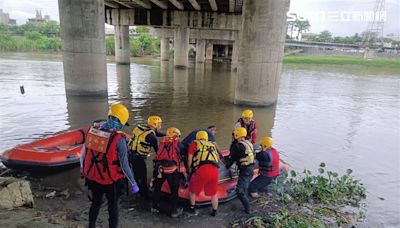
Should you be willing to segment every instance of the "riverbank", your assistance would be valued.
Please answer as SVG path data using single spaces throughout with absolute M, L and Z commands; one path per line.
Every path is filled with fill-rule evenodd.
M 149 208 L 140 206 L 138 198 L 129 194 L 121 196 L 120 215 L 120 227 L 128 227 L 133 223 L 142 227 L 191 227 L 239 227 L 319 227 L 350 226 L 362 224 L 365 214 L 364 208 L 361 203 L 365 197 L 365 189 L 360 182 L 351 175 L 352 171 L 348 169 L 345 175 L 340 176 L 336 173 L 325 169 L 325 164 L 321 163 L 318 175 L 312 175 L 310 171 L 306 170 L 302 173 L 298 173 L 292 170 L 290 174 L 285 173 L 269 186 L 268 193 L 260 193 L 261 198 L 251 199 L 253 214 L 246 215 L 241 204 L 237 199 L 220 205 L 217 217 L 209 216 L 210 207 L 203 207 L 198 209 L 200 214 L 194 217 L 189 213 L 185 213 L 179 218 L 175 219 L 171 218 L 165 213 L 154 214 L 149 212 Z M 52 183 L 51 179 L 56 177 L 44 178 L 27 176 L 21 176 L 29 180 L 34 197 L 34 208 L 19 208 L 11 211 L 0 210 L 2 218 L 0 225 L 6 227 L 29 227 L 33 226 L 48 227 L 85 227 L 88 221 L 88 213 L 90 202 L 87 197 L 87 190 L 82 179 L 78 179 L 78 170 L 67 171 L 75 176 L 67 186 L 63 188 Z M 107 211 L 104 206 L 99 215 L 98 222 L 102 227 L 107 226 Z M 161 210 L 165 211 L 169 206 L 166 201 L 161 206 Z M 187 209 L 187 202 L 182 202 L 181 206 Z M 23 214 L 23 220 L 19 217 Z
M 34 197 L 34 208 L 29 208 L 23 207 L 11 210 L 0 209 L 0 227 L 86 227 L 88 223 L 88 218 L 90 202 L 87 196 L 87 189 L 84 185 L 83 180 L 78 178 L 79 170 L 70 170 L 68 174 L 75 174 L 73 179 L 64 179 L 68 183 L 65 187 L 52 181 L 64 174 L 57 174 L 50 177 L 25 177 L 30 181 L 32 190 Z M 186 212 L 179 218 L 174 219 L 163 213 L 155 214 L 150 213 L 148 209 L 144 209 L 138 204 L 139 200 L 134 196 L 125 194 L 121 197 L 119 219 L 120 217 L 120 227 L 132 227 L 132 225 L 140 227 L 153 227 L 157 228 L 168 227 L 211 227 L 230 227 L 232 219 L 236 220 L 243 218 L 240 201 L 236 199 L 226 204 L 220 205 L 217 217 L 209 217 L 210 207 L 199 208 L 199 215 L 194 217 Z M 106 203 L 104 203 L 97 220 L 98 227 L 108 227 L 108 213 Z M 169 207 L 164 202 L 164 208 Z
M 369 67 L 385 67 L 392 68 L 392 67 L 400 69 L 400 60 L 376 59 L 367 60 L 363 58 L 358 57 L 342 56 L 286 56 L 282 59 L 284 63 L 309 64 L 315 64 L 322 65 L 320 64 L 339 65 L 359 65 Z
M 286 56 L 282 59 L 284 64 L 311 65 L 336 65 L 358 66 L 371 68 L 384 69 L 384 68 L 394 70 L 398 69 L 400 72 L 400 60 L 378 59 L 366 60 L 362 58 L 358 57 L 340 56 Z M 27 59 L 53 61 L 62 61 L 62 52 L 0 52 L 0 58 L 15 59 Z M 142 58 L 147 59 L 156 59 L 160 57 L 156 55 L 146 55 L 139 57 L 131 57 L 133 61 L 134 59 L 138 60 Z M 107 55 L 107 62 L 114 62 L 115 56 L 111 55 Z

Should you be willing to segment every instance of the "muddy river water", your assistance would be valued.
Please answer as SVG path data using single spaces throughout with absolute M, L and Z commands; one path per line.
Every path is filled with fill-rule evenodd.
M 278 101 L 274 107 L 254 108 L 255 118 L 259 125 L 259 135 L 272 135 L 275 145 L 282 153 L 283 159 L 289 163 L 292 168 L 300 171 L 306 168 L 316 171 L 320 162 L 326 162 L 328 169 L 343 173 L 349 168 L 353 169 L 354 175 L 364 183 L 367 189 L 367 215 L 366 224 L 375 227 L 400 227 L 400 69 L 372 68 L 358 66 L 302 65 L 291 65 L 285 64 L 282 76 Z M 1 54 L 0 59 L 0 153 L 20 143 L 25 143 L 63 130 L 74 129 L 89 125 L 92 120 L 105 118 L 109 104 L 120 100 L 129 107 L 131 116 L 130 125 L 146 121 L 148 115 L 155 114 L 162 116 L 164 129 L 172 125 L 180 128 L 184 135 L 194 129 L 214 124 L 218 127 L 217 140 L 222 148 L 227 148 L 230 142 L 232 127 L 245 107 L 232 105 L 236 74 L 231 72 L 228 64 L 220 63 L 196 65 L 192 62 L 188 70 L 176 70 L 167 62 L 161 62 L 156 59 L 133 59 L 131 66 L 116 66 L 113 62 L 108 63 L 108 98 L 101 99 L 95 98 L 69 97 L 65 95 L 62 63 L 60 56 L 44 56 L 20 54 Z M 20 88 L 23 84 L 26 93 L 21 94 Z M 132 126 L 124 130 L 131 132 Z

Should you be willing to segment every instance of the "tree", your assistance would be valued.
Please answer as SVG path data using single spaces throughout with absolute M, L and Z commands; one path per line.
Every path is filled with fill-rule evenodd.
M 356 32 L 353 36 L 349 36 L 341 37 L 340 36 L 334 37 L 333 42 L 336 43 L 353 44 L 360 44 L 362 41 L 362 37 L 357 33 Z
M 55 21 L 48 21 L 47 23 L 39 26 L 39 32 L 44 35 L 49 36 L 59 36 L 60 27 L 58 23 Z
M 150 29 L 147 27 L 143 26 L 139 26 L 136 28 L 136 32 L 140 34 L 145 34 L 149 33 Z
M 289 34 L 290 39 L 293 39 L 294 23 L 296 21 L 288 21 L 288 31 L 290 31 L 290 36 Z
M 321 42 L 331 42 L 333 41 L 332 34 L 327 30 L 325 30 L 321 32 L 318 36 L 318 41 Z
M 334 36 L 333 42 L 336 43 L 344 43 L 344 38 L 339 36 L 335 37 Z
M 32 40 L 38 40 L 43 38 L 43 35 L 36 31 L 26 31 L 28 32 L 24 32 L 26 33 L 24 34 L 27 39 Z
M 354 36 L 352 36 L 352 41 L 353 39 L 354 43 L 361 43 L 362 41 L 362 36 L 361 36 L 357 33 L 356 32 Z
M 302 21 L 304 20 L 298 20 L 294 21 L 294 27 L 296 27 L 298 32 L 297 35 L 297 39 L 299 39 L 300 34 L 303 32 L 309 31 L 310 25 L 310 24 L 308 20 Z

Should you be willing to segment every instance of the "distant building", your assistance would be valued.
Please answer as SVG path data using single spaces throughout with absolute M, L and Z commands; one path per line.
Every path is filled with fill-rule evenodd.
M 0 24 L 5 24 L 16 25 L 16 21 L 15 19 L 11 19 L 9 18 L 9 14 L 2 11 L 4 10 L 0 9 Z
M 8 24 L 9 19 L 9 15 L 8 13 L 4 13 L 2 9 L 0 9 L 0 23 L 4 24 Z
M 35 24 L 33 25 L 38 25 L 43 24 L 49 21 L 50 21 L 50 17 L 47 15 L 46 14 L 43 18 L 41 11 L 37 10 L 36 9 L 36 14 L 35 18 L 30 18 L 28 19 L 28 23 Z
M 17 25 L 16 20 L 17 19 L 9 19 L 9 23 L 7 24 L 13 25 Z

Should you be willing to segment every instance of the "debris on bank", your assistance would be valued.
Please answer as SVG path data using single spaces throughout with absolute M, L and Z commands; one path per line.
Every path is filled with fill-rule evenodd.
M 18 207 L 25 206 L 33 207 L 34 200 L 29 181 L 19 179 L 12 177 L 0 177 L 0 208 L 5 209 L 13 209 Z

